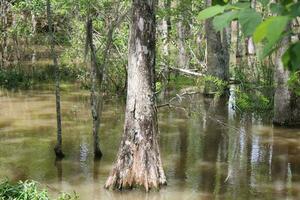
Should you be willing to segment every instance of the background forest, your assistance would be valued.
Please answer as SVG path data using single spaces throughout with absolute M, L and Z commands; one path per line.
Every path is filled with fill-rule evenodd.
M 147 191 L 160 188 L 170 178 L 170 190 L 162 188 L 162 194 L 169 198 L 190 199 L 204 198 L 223 199 L 250 199 L 295 198 L 299 197 L 300 170 L 297 156 L 299 152 L 300 98 L 300 2 L 291 0 L 270 1 L 266 0 L 235 1 L 217 0 L 152 0 L 146 1 L 132 0 L 0 0 L 0 59 L 0 146 L 0 178 L 8 177 L 0 183 L 0 199 L 14 198 L 25 199 L 50 199 L 49 195 L 64 199 L 122 198 L 121 194 L 98 196 L 100 191 L 91 188 L 103 187 L 121 190 L 141 186 Z M 45 157 L 46 163 L 33 161 L 35 149 L 43 154 L 39 158 Z M 18 155 L 14 147 L 18 147 L 28 151 L 28 155 Z M 140 199 L 144 197 L 142 193 L 134 193 L 124 197 Z M 79 195 L 60 194 L 61 190 L 71 192 L 79 190 Z M 182 187 L 182 196 L 176 196 L 177 189 Z M 47 186 L 51 193 L 39 190 Z M 135 168 L 127 163 L 132 158 Z M 41 181 L 42 187 L 35 182 L 26 179 Z M 133 152 L 132 157 L 127 155 L 126 150 Z M 83 179 L 87 182 L 88 189 L 83 186 Z M 117 153 L 117 162 L 112 165 Z M 138 171 L 148 178 L 143 179 Z M 51 155 L 53 147 L 56 155 Z M 137 159 L 147 157 L 146 161 Z M 159 198 L 153 194 L 150 198 Z M 16 154 L 9 159 L 11 153 Z

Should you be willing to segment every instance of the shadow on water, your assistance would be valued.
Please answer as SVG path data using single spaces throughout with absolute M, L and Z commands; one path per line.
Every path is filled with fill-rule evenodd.
M 59 191 L 71 192 L 75 191 L 83 199 L 173 199 L 178 200 L 189 199 L 300 199 L 300 129 L 284 129 L 271 126 L 264 117 L 258 118 L 251 115 L 239 115 L 232 110 L 231 99 L 228 106 L 227 99 L 221 99 L 216 102 L 198 95 L 187 96 L 174 100 L 175 107 L 171 108 L 165 107 L 159 108 L 158 117 L 160 132 L 160 145 L 162 158 L 168 181 L 168 186 L 159 192 L 152 192 L 148 194 L 137 190 L 130 192 L 113 192 L 102 189 L 117 154 L 123 127 L 124 115 L 124 100 L 110 99 L 105 102 L 102 120 L 100 137 L 104 158 L 100 161 L 94 161 L 92 147 L 91 121 L 87 91 L 62 92 L 63 128 L 63 148 L 66 155 L 66 159 L 56 162 L 53 150 L 55 142 L 55 106 L 54 95 L 48 91 L 30 91 L 14 93 L 0 90 L 0 178 L 7 177 L 15 181 L 20 180 L 32 179 L 40 182 L 48 188 L 52 195 L 56 196 Z M 166 98 L 172 98 L 172 92 Z

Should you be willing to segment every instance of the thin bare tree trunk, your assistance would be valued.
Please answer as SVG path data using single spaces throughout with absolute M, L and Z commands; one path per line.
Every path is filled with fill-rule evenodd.
M 248 56 L 252 56 L 255 55 L 256 51 L 256 50 L 253 39 L 252 37 L 248 37 L 246 40 L 247 50 L 247 54 Z M 256 0 L 251 0 L 251 8 L 256 9 Z M 251 62 L 250 60 L 250 64 L 252 64 Z
M 227 27 L 226 29 L 225 27 L 222 33 L 222 43 L 223 57 L 224 61 L 223 59 L 224 67 L 227 68 L 228 68 L 227 71 L 228 71 L 227 73 L 229 73 L 229 69 L 230 56 L 230 50 L 231 36 L 232 32 L 231 27 Z M 228 74 L 227 74 L 225 78 L 226 79 L 228 79 L 228 77 L 229 79 Z
M 249 77 L 249 81 L 253 82 L 257 82 L 259 79 L 259 72 L 257 68 L 256 48 L 252 37 L 247 37 L 245 42 L 246 48 L 246 55 L 248 64 L 247 71 L 248 71 L 247 76 Z M 256 9 L 256 0 L 251 0 L 251 8 Z
M 236 58 L 240 58 L 243 57 L 243 47 L 241 43 L 242 36 L 241 38 L 240 24 L 237 21 L 236 23 L 236 30 L 237 28 L 236 32 L 237 36 L 236 41 Z
M 18 37 L 17 33 L 13 33 L 12 38 L 13 38 L 14 48 L 14 59 L 13 63 L 16 64 L 20 61 L 20 50 L 19 46 Z M 16 20 L 16 16 L 13 12 L 12 14 L 12 24 L 13 28 L 16 28 L 17 26 Z
M 128 69 L 128 77 L 127 98 L 125 119 L 124 130 L 122 139 L 116 162 L 106 183 L 104 188 L 121 189 L 130 189 L 137 186 L 142 186 L 148 191 L 153 188 L 158 188 L 162 185 L 166 184 L 166 179 L 162 165 L 159 149 L 158 140 L 158 132 L 157 115 L 155 95 L 155 30 L 156 26 L 155 19 L 155 0 L 133 0 L 133 8 L 132 22 L 129 46 Z
M 180 8 L 180 18 L 177 24 L 178 36 L 178 48 L 179 53 L 178 58 L 178 68 L 188 69 L 189 67 L 189 56 L 187 50 L 187 42 L 189 29 L 188 20 L 188 16 L 186 11 L 185 8 L 187 8 L 187 5 L 184 5 L 188 2 L 180 2 L 183 0 L 179 0 L 177 6 L 181 7 Z
M 4 0 L 1 0 L 1 22 L 2 30 L 3 30 L 1 34 L 2 35 L 1 40 L 1 64 L 4 68 L 7 64 L 8 60 L 8 39 L 7 32 L 8 20 L 7 16 L 8 12 L 8 1 Z
M 54 149 L 57 158 L 63 158 L 64 156 L 63 152 L 62 151 L 62 135 L 61 116 L 60 96 L 60 76 L 59 69 L 56 52 L 55 51 L 55 42 L 52 24 L 51 7 L 51 5 L 50 0 L 47 0 L 47 16 L 49 31 L 50 44 L 51 48 L 51 53 L 55 70 L 55 94 L 56 100 L 57 128 L 57 143 Z
M 33 40 L 36 38 L 34 38 L 36 34 L 36 27 L 37 23 L 35 14 L 32 10 L 31 12 L 31 18 L 32 30 Z M 34 63 L 36 62 L 36 48 L 34 45 L 33 50 L 32 56 L 31 60 L 33 64 Z M 32 41 L 32 45 L 34 44 Z
M 88 15 L 87 24 L 87 42 L 90 49 L 90 53 L 91 75 L 91 98 L 90 96 L 91 104 L 91 110 L 93 121 L 93 126 L 92 133 L 93 131 L 94 149 L 94 156 L 96 159 L 100 159 L 102 157 L 102 153 L 100 149 L 99 136 L 100 117 L 100 113 L 102 109 L 102 94 L 101 89 L 102 77 L 103 77 L 102 73 L 100 74 L 97 64 L 97 61 L 96 54 L 93 42 L 93 24 L 92 20 Z
M 167 84 L 170 78 L 169 75 L 169 60 L 170 52 L 169 45 L 170 29 L 171 25 L 170 16 L 165 16 L 160 23 L 160 27 L 159 27 L 161 34 L 163 42 L 162 52 L 163 56 L 163 74 L 162 72 L 163 78 L 165 83 L 163 84 L 166 85 Z M 171 1 L 169 0 L 160 0 L 159 2 L 160 6 L 167 10 L 169 10 L 171 6 Z

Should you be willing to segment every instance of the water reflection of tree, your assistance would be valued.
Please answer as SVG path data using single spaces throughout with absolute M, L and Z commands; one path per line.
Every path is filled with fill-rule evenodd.
M 204 102 L 204 111 L 205 109 L 204 118 L 205 121 L 203 131 L 204 129 L 204 136 L 202 144 L 202 149 L 203 155 L 201 159 L 200 171 L 200 175 L 199 186 L 200 190 L 206 193 L 214 193 L 217 195 L 223 192 L 224 187 L 221 187 L 222 181 L 226 178 L 221 165 L 223 165 L 226 159 L 227 155 L 227 128 L 219 123 L 227 123 L 228 117 L 228 108 L 226 103 L 226 99 L 220 99 L 214 102 L 212 99 L 205 99 Z
M 249 178 L 251 170 L 249 163 L 251 155 L 251 116 L 245 116 L 245 121 L 243 126 L 240 125 L 241 117 L 238 115 L 236 115 L 233 124 L 234 129 L 230 127 L 228 134 L 229 139 L 228 156 L 228 172 L 227 177 L 225 181 L 227 189 L 226 196 L 227 198 L 242 199 L 248 198 L 249 194 Z
M 182 122 L 184 123 L 180 123 L 178 128 L 179 130 L 179 158 L 177 162 L 176 161 L 175 172 L 175 178 L 176 178 L 182 181 L 182 184 L 185 183 L 186 176 L 187 160 L 188 139 L 188 127 L 186 122 Z

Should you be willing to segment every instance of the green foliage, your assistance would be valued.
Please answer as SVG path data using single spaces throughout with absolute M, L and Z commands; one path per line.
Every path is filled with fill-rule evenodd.
M 283 64 L 288 67 L 289 70 L 293 72 L 298 71 L 300 70 L 300 42 L 296 42 L 291 45 L 284 54 L 282 58 Z
M 262 19 L 261 14 L 257 13 L 254 9 L 250 8 L 248 8 L 240 10 L 238 18 L 238 21 L 241 25 L 242 31 L 245 35 L 246 36 L 251 36 L 253 33 L 256 27 L 261 23 Z
M 215 16 L 221 13 L 223 13 L 226 7 L 225 6 L 215 5 L 217 6 L 212 6 L 204 10 L 198 14 L 198 19 L 200 20 L 204 20 Z
M 196 83 L 198 87 L 205 85 L 211 89 L 215 92 L 214 96 L 217 97 L 219 97 L 224 94 L 224 92 L 228 86 L 228 82 L 226 81 L 224 81 L 214 76 L 209 76 L 211 75 L 207 76 L 206 76 L 198 78 Z
M 271 17 L 267 19 L 258 26 L 253 35 L 253 38 L 256 43 L 263 42 L 264 40 L 265 44 L 265 47 L 261 56 L 263 58 L 270 54 L 272 51 L 275 45 L 279 42 L 281 37 L 283 33 L 286 28 L 289 18 L 286 16 L 274 16 L 276 17 Z
M 221 31 L 225 28 L 229 26 L 232 20 L 236 19 L 239 15 L 239 11 L 237 10 L 235 10 L 231 12 L 226 12 L 222 14 L 215 17 L 214 17 L 213 21 L 213 25 L 216 30 L 217 31 Z
M 273 104 L 272 99 L 271 99 L 260 91 L 258 90 L 252 90 L 248 88 L 248 90 L 240 89 L 242 88 L 238 88 L 235 90 L 236 106 L 239 111 L 246 112 L 264 112 L 272 110 L 273 106 Z
M 12 183 L 7 180 L 4 180 L 0 182 L 0 200 L 49 200 L 51 199 L 48 194 L 48 192 L 44 189 L 39 189 L 38 185 L 36 182 L 27 180 L 23 182 L 21 181 L 15 184 Z M 65 194 L 65 193 L 63 194 L 56 199 L 59 200 L 75 200 L 79 198 L 76 194 L 74 195 Z
M 53 83 L 55 80 L 55 69 L 51 64 L 46 66 L 33 66 L 29 68 L 18 66 L 11 67 L 7 68 L 0 68 L 0 86 L 8 89 L 19 88 L 26 89 L 30 88 L 39 83 Z M 75 82 L 79 82 L 84 88 L 88 84 L 83 77 L 88 77 L 88 72 L 86 68 L 80 67 L 75 67 L 63 65 L 60 68 L 60 78 L 62 81 Z
M 237 109 L 242 112 L 246 112 L 263 113 L 271 111 L 273 108 L 274 86 L 273 82 L 274 78 L 273 75 L 273 71 L 274 71 L 272 66 L 266 66 L 258 62 L 254 64 L 256 69 L 255 68 L 256 73 L 254 73 L 248 69 L 247 63 L 242 63 L 241 66 L 236 67 L 233 72 L 233 77 L 239 84 L 234 87 L 234 93 L 233 95 L 235 99 Z
M 179 75 L 174 75 L 172 74 L 170 78 L 170 80 L 168 84 L 168 89 L 172 89 L 179 90 L 185 87 L 191 86 L 195 86 L 196 80 L 185 76 Z
M 289 80 L 288 81 L 288 85 L 290 90 L 294 92 L 295 95 L 300 96 L 300 71 L 296 71 L 298 72 L 293 72 L 290 76 Z
M 277 48 L 279 43 L 284 36 L 291 33 L 286 31 L 287 25 L 300 15 L 300 2 L 288 0 L 270 4 L 270 0 L 261 0 L 259 1 L 264 9 L 269 7 L 270 11 L 277 16 L 268 16 L 262 20 L 261 14 L 257 11 L 251 8 L 249 3 L 238 2 L 233 4 L 217 5 L 210 7 L 200 12 L 197 19 L 203 20 L 209 18 L 214 17 L 214 26 L 217 31 L 221 31 L 225 27 L 229 25 L 231 21 L 236 20 L 241 24 L 241 29 L 245 36 L 253 36 L 255 42 L 263 45 L 262 53 L 260 53 L 260 58 L 262 59 L 269 55 Z M 283 61 L 286 67 L 287 67 L 291 70 L 297 70 L 300 65 L 299 56 L 300 58 L 299 43 L 292 44 L 283 57 Z

